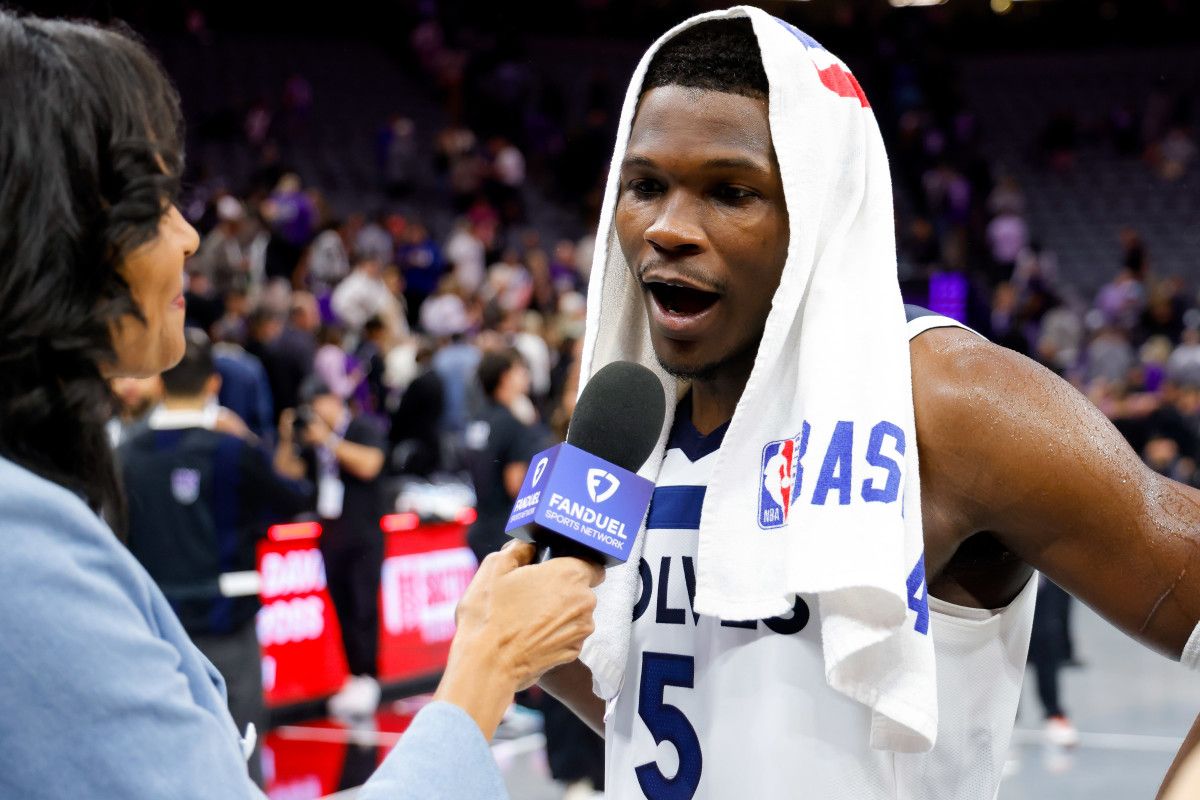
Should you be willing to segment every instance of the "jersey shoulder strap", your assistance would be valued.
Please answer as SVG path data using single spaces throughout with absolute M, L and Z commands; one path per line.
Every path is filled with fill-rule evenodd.
M 910 341 L 926 331 L 938 328 L 955 327 L 963 329 L 985 338 L 980 334 L 964 324 L 947 316 L 941 315 L 920 306 L 910 304 L 906 304 L 905 309 L 907 324 L 908 337 Z

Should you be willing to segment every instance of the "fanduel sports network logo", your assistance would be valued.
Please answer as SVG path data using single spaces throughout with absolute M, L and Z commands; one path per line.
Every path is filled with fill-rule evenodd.
M 611 497 L 620 486 L 620 481 L 608 471 L 596 468 L 588 469 L 587 480 L 587 489 L 592 500 L 597 503 L 602 503 Z M 608 484 L 605 489 L 597 491 L 602 480 L 607 480 Z
M 536 487 L 540 481 L 549 462 L 549 457 L 543 457 L 537 462 L 533 471 L 532 483 L 532 487 Z
M 583 544 L 604 558 L 610 564 L 625 561 L 646 513 L 653 489 L 653 483 L 633 473 L 569 444 L 564 443 L 535 455 L 505 529 L 515 536 L 529 540 L 533 533 L 524 526 L 537 525 Z

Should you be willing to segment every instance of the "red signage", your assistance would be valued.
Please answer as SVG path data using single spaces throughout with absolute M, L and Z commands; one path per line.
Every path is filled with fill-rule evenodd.
M 332 694 L 340 689 L 347 675 L 347 667 L 335 612 L 327 590 L 323 559 L 314 538 L 289 537 L 276 541 L 269 537 L 258 544 L 258 569 L 262 577 L 262 606 L 257 617 L 257 631 L 263 654 L 264 691 L 267 705 L 280 705 Z
M 472 551 L 464 545 L 465 528 L 457 522 L 408 528 L 401 525 L 389 525 L 395 532 L 385 533 L 385 557 L 382 569 L 380 596 L 381 601 L 379 665 L 380 681 L 398 681 L 437 673 L 444 668 L 455 629 L 454 617 L 457 604 L 478 566 Z

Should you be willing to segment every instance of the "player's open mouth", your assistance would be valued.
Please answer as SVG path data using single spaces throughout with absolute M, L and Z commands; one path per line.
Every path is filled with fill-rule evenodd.
M 684 316 L 695 316 L 707 310 L 719 300 L 720 296 L 716 293 L 685 286 L 658 282 L 648 282 L 644 285 L 650 291 L 658 305 L 669 314 Z
M 651 317 L 668 337 L 683 340 L 695 339 L 703 334 L 710 320 L 715 318 L 713 313 L 721 298 L 720 294 L 673 282 L 650 280 L 643 284 L 653 301 L 651 305 Z

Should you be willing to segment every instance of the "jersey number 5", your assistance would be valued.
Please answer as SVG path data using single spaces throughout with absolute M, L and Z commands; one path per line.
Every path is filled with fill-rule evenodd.
M 702 757 L 699 740 L 693 727 L 679 708 L 664 702 L 664 687 L 673 686 L 691 689 L 694 685 L 694 658 L 685 656 L 652 652 L 644 652 L 642 661 L 638 713 L 657 743 L 669 741 L 677 752 L 679 766 L 673 778 L 667 778 L 654 761 L 637 767 L 635 771 L 641 789 L 649 800 L 691 800 L 697 790 L 702 770 Z

